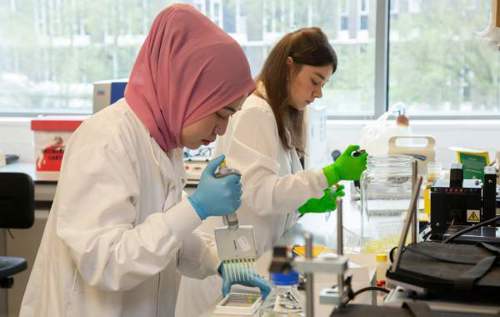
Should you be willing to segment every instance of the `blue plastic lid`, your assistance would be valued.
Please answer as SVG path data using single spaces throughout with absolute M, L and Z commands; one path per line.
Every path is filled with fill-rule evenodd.
M 292 270 L 287 273 L 271 273 L 271 279 L 274 285 L 295 285 L 299 283 L 299 273 L 295 271 Z

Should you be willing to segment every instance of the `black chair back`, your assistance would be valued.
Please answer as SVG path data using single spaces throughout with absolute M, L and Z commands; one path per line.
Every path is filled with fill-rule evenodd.
M 0 228 L 8 228 L 23 229 L 30 228 L 34 222 L 34 212 L 35 208 L 34 195 L 34 184 L 32 178 L 28 175 L 23 173 L 7 172 L 0 172 Z M 11 288 L 14 282 L 12 275 L 19 273 L 27 268 L 27 263 L 25 259 L 20 257 L 6 256 L 0 256 L 0 288 Z
M 0 175 L 0 228 L 12 228 L 21 229 L 30 228 L 34 222 L 34 212 L 35 208 L 34 195 L 34 184 L 32 178 L 28 175 L 23 173 L 7 172 L 2 172 Z

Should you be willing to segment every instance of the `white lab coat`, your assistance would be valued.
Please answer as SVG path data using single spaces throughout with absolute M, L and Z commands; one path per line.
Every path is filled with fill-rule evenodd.
M 216 272 L 218 261 L 214 244 L 195 230 L 202 222 L 187 200 L 182 198 L 184 170 L 181 149 L 165 153 L 151 137 L 139 120 L 123 99 L 83 123 L 71 138 L 66 151 L 55 198 L 23 300 L 20 316 L 69 316 L 73 317 L 84 316 L 174 316 L 178 285 L 181 273 L 197 278 L 203 278 Z
M 241 110 L 232 116 L 225 134 L 217 139 L 215 155 L 224 154 L 229 167 L 238 169 L 242 174 L 242 186 L 243 190 L 242 205 L 237 212 L 240 224 L 249 224 L 254 226 L 257 246 L 259 256 L 271 249 L 284 232 L 296 223 L 298 216 L 297 208 L 311 197 L 322 197 L 324 189 L 328 187 L 326 178 L 320 170 L 303 170 L 297 153 L 295 149 L 290 150 L 283 147 L 279 137 L 275 118 L 270 105 L 263 99 L 251 94 L 245 101 Z M 180 288 L 176 316 L 193 317 L 198 316 L 218 299 L 222 282 L 220 277 L 215 276 L 206 278 L 201 285 L 199 281 L 183 277 Z M 215 228 L 222 225 L 222 219 L 217 216 L 201 225 L 200 229 L 212 235 Z

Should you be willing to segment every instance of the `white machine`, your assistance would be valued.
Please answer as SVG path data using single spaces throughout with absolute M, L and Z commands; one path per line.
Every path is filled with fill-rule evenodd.
M 97 81 L 93 83 L 94 87 L 93 96 L 93 114 L 112 104 L 118 100 L 123 98 L 128 79 L 117 79 L 115 80 L 109 80 Z

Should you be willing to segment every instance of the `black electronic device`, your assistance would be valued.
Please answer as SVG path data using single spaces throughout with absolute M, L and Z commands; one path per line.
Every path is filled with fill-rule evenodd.
M 431 188 L 431 219 L 432 239 L 442 239 L 447 237 L 460 230 L 465 226 L 470 226 L 492 218 L 496 216 L 497 202 L 497 195 L 496 172 L 494 167 L 485 167 L 485 175 L 484 184 L 481 180 L 475 179 L 463 179 L 463 172 L 461 164 L 454 164 L 450 171 L 450 179 L 438 179 Z M 492 226 L 473 231 L 459 238 L 460 241 L 468 242 L 481 241 L 496 242 L 500 243 L 495 226 Z
M 481 191 L 482 191 L 480 180 L 464 180 L 462 186 L 458 187 L 454 187 L 450 186 L 450 182 L 444 179 L 438 179 L 431 188 L 431 227 L 433 235 L 444 234 L 450 225 L 468 225 L 480 221 L 482 205 Z
M 485 226 L 470 231 L 461 235 L 457 237 L 457 241 L 473 243 L 478 243 L 483 242 L 496 244 L 500 243 L 500 227 L 493 227 Z M 448 230 L 443 234 L 442 238 L 445 240 L 450 237 L 463 230 L 470 227 L 469 225 L 453 225 L 448 228 Z
M 484 167 L 484 179 L 482 191 L 483 205 L 483 209 L 481 215 L 481 219 L 484 220 L 490 219 L 496 216 L 496 182 L 497 178 L 496 171 L 495 167 L 491 166 Z

